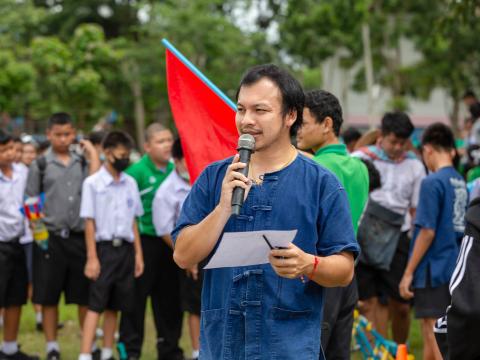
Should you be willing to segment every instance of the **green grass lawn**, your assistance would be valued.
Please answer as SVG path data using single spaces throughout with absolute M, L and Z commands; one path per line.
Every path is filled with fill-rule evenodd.
M 61 306 L 60 315 L 60 319 L 65 325 L 63 329 L 59 330 L 59 335 L 58 340 L 60 344 L 62 355 L 62 360 L 76 360 L 79 354 L 81 338 L 78 323 L 77 306 Z M 45 342 L 43 334 L 35 330 L 35 322 L 34 311 L 30 304 L 23 308 L 22 319 L 19 340 L 23 351 L 28 353 L 40 355 L 43 359 L 45 356 Z M 143 348 L 142 360 L 156 360 L 156 334 L 150 308 L 147 312 L 146 327 L 145 335 L 146 337 Z M 190 341 L 188 335 L 187 323 L 185 321 L 184 328 L 184 333 L 181 340 L 181 347 L 186 351 L 185 354 L 190 357 L 191 352 Z M 115 350 L 115 358 L 119 358 Z M 99 342 L 100 347 L 102 342 Z
M 80 345 L 80 334 L 77 319 L 77 310 L 75 306 L 62 306 L 60 312 L 60 317 L 65 326 L 59 333 L 59 340 L 62 351 L 62 360 L 76 360 L 78 356 Z M 45 344 L 43 334 L 35 331 L 35 325 L 33 307 L 30 305 L 24 308 L 22 316 L 21 331 L 19 341 L 24 351 L 37 354 L 44 357 L 44 350 Z M 143 354 L 142 359 L 147 360 L 156 360 L 155 339 L 156 335 L 150 310 L 148 310 L 146 324 L 146 337 L 143 349 Z M 409 345 L 416 359 L 421 359 L 422 340 L 421 338 L 419 322 L 414 319 L 412 322 Z M 185 355 L 190 355 L 191 350 L 186 323 L 181 341 L 181 346 L 185 351 Z M 355 360 L 361 360 L 360 353 L 354 353 L 351 358 Z

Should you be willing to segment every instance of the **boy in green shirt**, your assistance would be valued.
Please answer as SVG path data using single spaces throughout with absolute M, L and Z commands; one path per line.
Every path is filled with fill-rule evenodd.
M 305 106 L 303 114 L 303 123 L 297 135 L 297 146 L 302 150 L 312 150 L 316 153 L 312 159 L 335 174 L 346 190 L 350 206 L 353 226 L 356 233 L 358 227 L 358 223 L 368 198 L 369 186 L 369 177 L 367 169 L 361 160 L 350 156 L 345 145 L 340 143 L 339 139 L 340 129 L 343 121 L 342 116 L 342 110 L 338 100 L 333 94 L 322 90 L 316 90 L 305 93 Z M 322 327 L 322 347 L 328 360 L 334 354 L 336 359 L 350 359 L 350 351 L 351 331 L 353 324 L 353 311 L 358 298 L 356 282 L 354 281 L 346 288 L 330 288 L 325 291 L 324 317 Z

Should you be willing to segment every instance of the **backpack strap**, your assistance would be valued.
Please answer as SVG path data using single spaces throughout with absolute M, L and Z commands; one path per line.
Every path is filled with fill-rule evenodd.
M 47 161 L 45 156 L 39 156 L 41 157 L 37 158 L 37 165 L 39 172 L 40 192 L 40 194 L 44 192 L 44 178 L 47 165 Z
M 85 157 L 86 156 L 81 156 L 80 159 L 81 163 L 82 173 L 84 173 L 86 168 L 88 167 L 88 163 Z
M 44 179 L 47 166 L 47 161 L 46 157 L 43 155 L 37 158 L 37 165 L 39 172 L 40 190 L 40 194 L 44 192 Z M 88 167 L 88 163 L 85 157 L 80 155 L 80 159 L 82 171 L 84 173 L 86 168 Z

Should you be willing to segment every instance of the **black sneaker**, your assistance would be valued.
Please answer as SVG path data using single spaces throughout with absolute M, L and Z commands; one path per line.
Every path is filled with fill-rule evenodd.
M 60 360 L 61 358 L 59 351 L 55 350 L 51 350 L 51 351 L 47 353 L 47 360 Z
M 36 325 L 36 330 L 39 332 L 43 332 L 43 324 L 41 322 L 37 322 Z
M 16 354 L 8 355 L 6 354 L 1 351 L 0 352 L 0 360 L 37 360 L 41 359 L 37 356 L 33 355 L 28 355 L 20 350 L 15 353 Z
M 96 350 L 92 352 L 92 360 L 101 360 L 101 349 L 96 349 Z

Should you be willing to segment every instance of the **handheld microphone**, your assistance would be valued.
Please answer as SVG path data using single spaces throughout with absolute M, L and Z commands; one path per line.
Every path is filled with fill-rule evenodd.
M 239 161 L 248 165 L 244 168 L 237 171 L 246 176 L 248 176 L 248 172 L 250 159 L 251 155 L 254 151 L 255 145 L 255 140 L 253 136 L 249 134 L 244 134 L 239 137 L 237 150 L 238 150 L 240 156 Z M 232 215 L 239 215 L 244 202 L 245 189 L 239 187 L 235 187 L 233 191 L 231 204 L 232 206 Z

